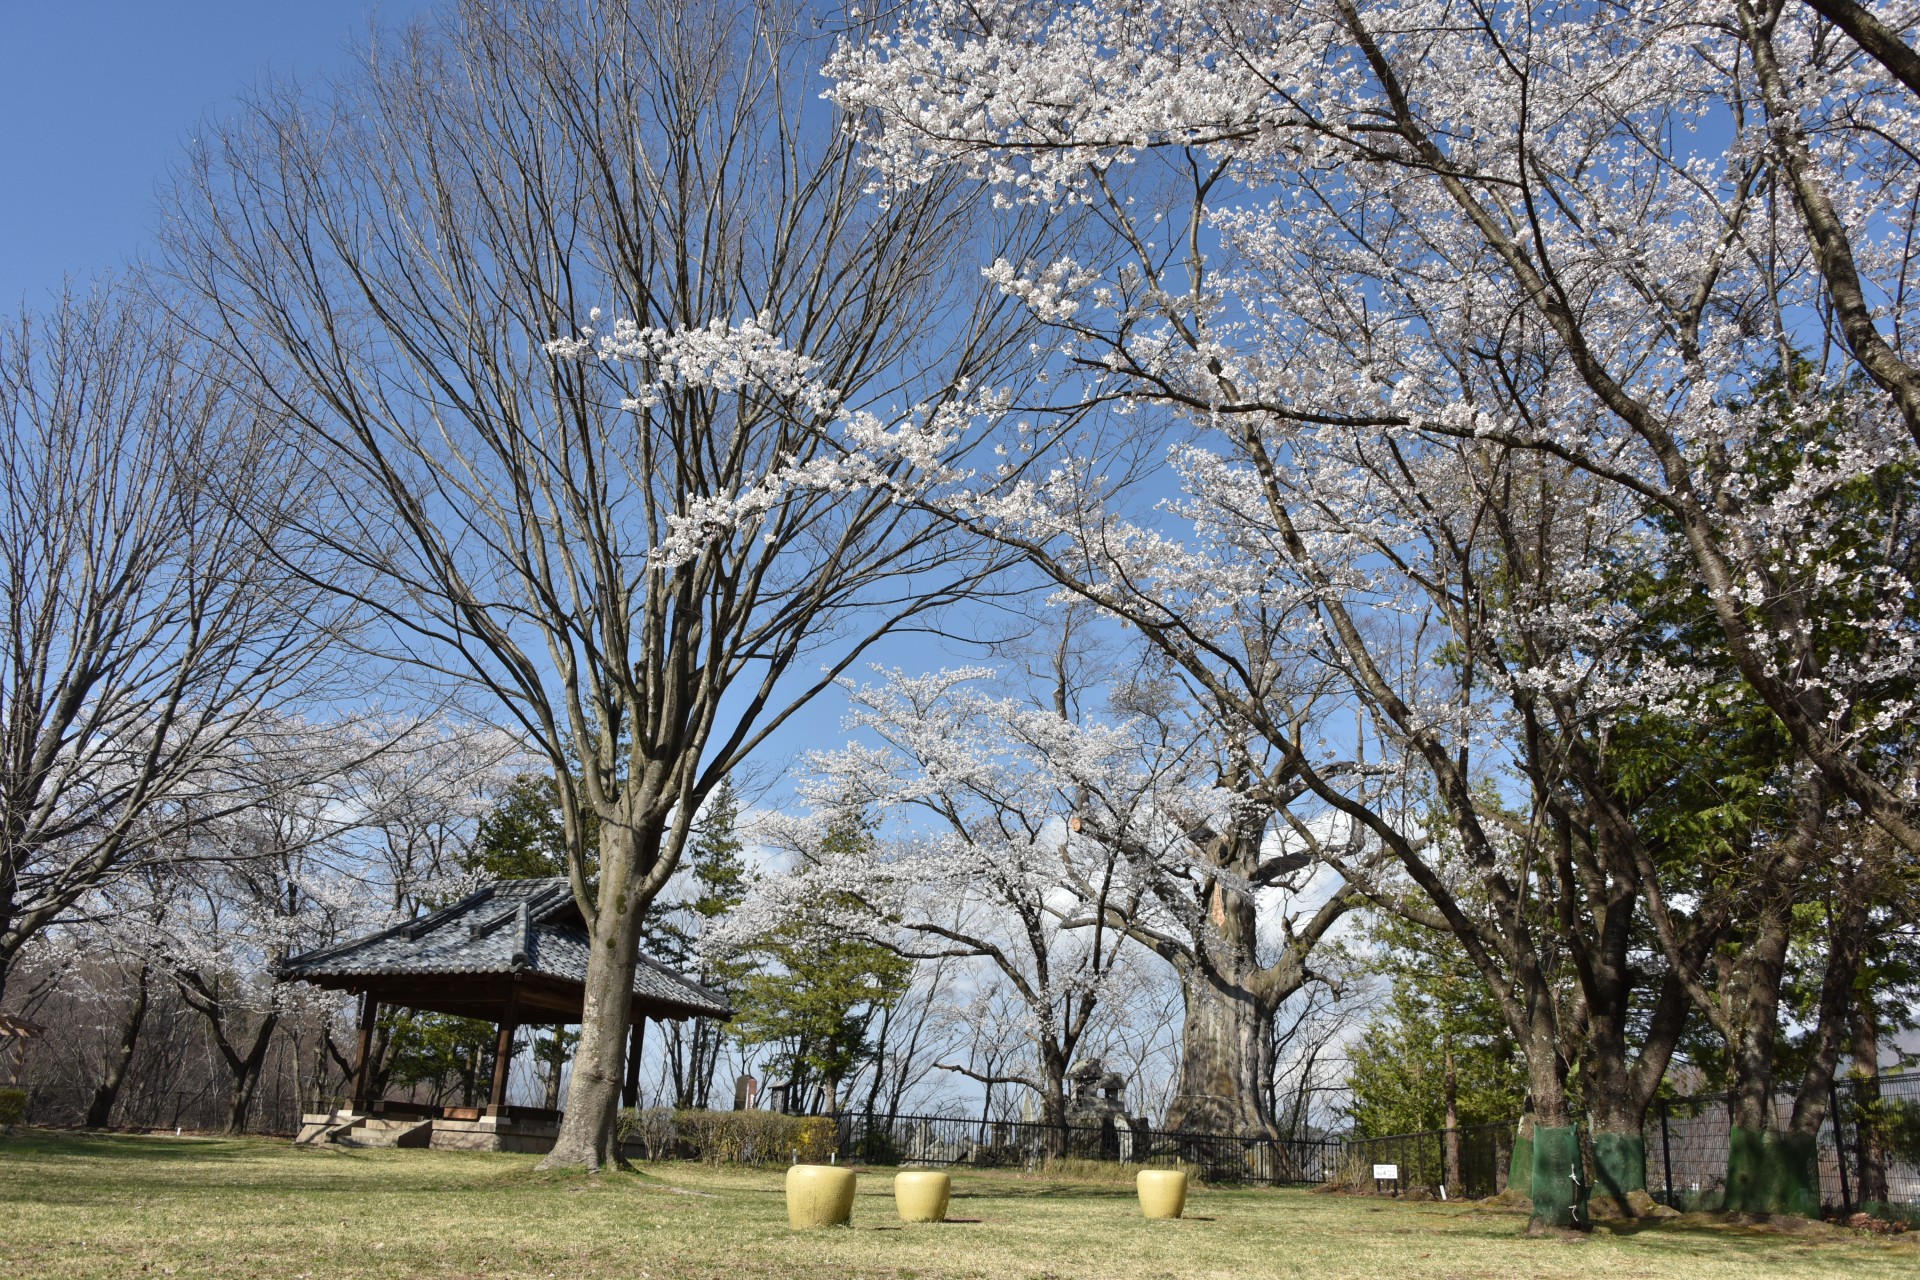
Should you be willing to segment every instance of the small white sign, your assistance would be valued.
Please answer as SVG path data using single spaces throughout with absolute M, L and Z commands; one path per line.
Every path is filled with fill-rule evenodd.
M 1398 1181 L 1399 1176 L 1397 1164 L 1373 1164 L 1373 1178 L 1377 1181 Z

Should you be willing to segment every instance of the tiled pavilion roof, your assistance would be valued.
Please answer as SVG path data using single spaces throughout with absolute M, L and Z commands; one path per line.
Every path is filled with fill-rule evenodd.
M 372 992 L 382 1002 L 497 1020 L 510 988 L 518 987 L 519 1021 L 578 1021 L 591 944 L 566 878 L 495 881 L 443 909 L 362 938 L 288 959 L 279 969 L 283 977 L 341 989 Z M 633 1013 L 653 1018 L 729 1017 L 732 1011 L 724 998 L 643 953 L 634 975 Z

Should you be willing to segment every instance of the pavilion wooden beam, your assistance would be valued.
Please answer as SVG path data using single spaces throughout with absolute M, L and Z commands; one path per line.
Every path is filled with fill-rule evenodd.
M 639 1104 L 639 1079 L 641 1058 L 644 1046 L 646 1020 L 644 1015 L 638 1015 L 631 1018 L 622 1094 L 622 1105 L 627 1108 L 636 1108 Z
M 368 991 L 362 995 L 358 1032 L 358 1043 L 349 1106 L 355 1110 L 364 1109 L 370 1102 L 369 1081 L 373 1040 L 376 1026 L 379 1003 L 372 992 Z
M 506 1105 L 506 1091 L 513 1050 L 513 1041 L 517 1028 L 520 984 L 516 982 L 509 987 L 504 1014 L 499 1023 L 489 1100 L 489 1113 L 499 1115 Z

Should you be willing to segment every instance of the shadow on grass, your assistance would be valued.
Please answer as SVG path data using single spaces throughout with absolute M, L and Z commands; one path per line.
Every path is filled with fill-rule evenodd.
M 187 1136 L 182 1137 L 27 1129 L 0 1141 L 0 1154 L 46 1158 L 108 1159 L 161 1164 L 239 1159 L 260 1154 L 263 1149 L 284 1144 L 272 1139 Z
M 1636 1247 L 1670 1255 L 1698 1256 L 1711 1251 L 1731 1251 L 1750 1257 L 1788 1247 L 1810 1250 L 1841 1243 L 1859 1243 L 1858 1233 L 1822 1222 L 1800 1222 L 1796 1224 L 1739 1222 L 1695 1214 L 1680 1220 L 1619 1220 L 1596 1224 L 1595 1235 L 1632 1239 Z M 1894 1245 L 1910 1249 L 1920 1262 L 1920 1241 Z

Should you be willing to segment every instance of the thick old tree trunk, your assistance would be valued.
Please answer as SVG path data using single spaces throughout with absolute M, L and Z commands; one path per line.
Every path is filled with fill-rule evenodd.
M 1650 1019 L 1634 1021 L 1624 945 L 1609 951 L 1609 965 L 1594 964 L 1594 972 L 1615 974 L 1611 980 L 1593 982 L 1588 999 L 1589 1026 L 1585 1078 L 1594 1170 L 1593 1192 L 1603 1213 L 1639 1217 L 1657 1211 L 1647 1185 L 1646 1118 L 1686 1023 L 1690 1002 L 1683 983 L 1672 974 L 1663 982 Z M 1637 1041 L 1637 1053 L 1629 1046 Z
M 1238 985 L 1192 973 L 1183 979 L 1184 1020 L 1180 1085 L 1167 1116 L 1166 1126 L 1171 1131 L 1279 1137 L 1268 1110 L 1267 1083 L 1271 1074 L 1274 1009 Z
M 244 1056 L 234 1054 L 221 1045 L 233 1074 L 226 1132 L 239 1133 L 244 1131 L 248 1123 L 268 1050 L 278 1023 L 278 1012 L 271 1012 L 266 1015 L 257 1029 L 252 1043 Z
M 1734 1076 L 1730 1100 L 1731 1121 L 1724 1209 L 1733 1213 L 1764 1215 L 1781 1212 L 1817 1214 L 1819 1189 L 1812 1148 L 1778 1125 L 1774 1104 L 1774 1057 L 1778 1033 L 1778 1009 L 1790 934 L 1790 903 L 1784 894 L 1774 894 L 1763 908 L 1749 944 L 1734 963 L 1730 981 L 1734 1026 L 1728 1049 Z

